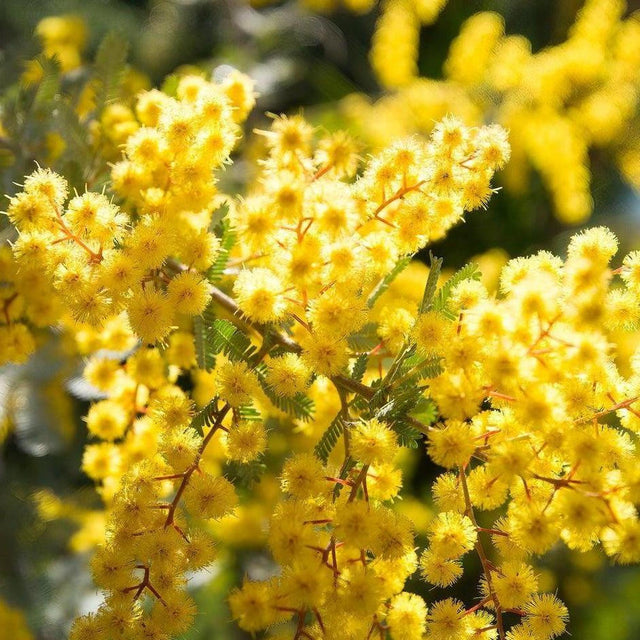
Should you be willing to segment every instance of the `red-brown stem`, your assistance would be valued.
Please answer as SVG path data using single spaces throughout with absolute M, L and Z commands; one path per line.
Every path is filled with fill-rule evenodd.
M 145 571 L 141 582 L 137 585 L 123 589 L 123 593 L 127 593 L 131 591 L 135 591 L 133 599 L 135 601 L 140 597 L 146 588 L 165 606 L 167 606 L 161 595 L 150 582 L 150 567 L 138 564 L 137 568 L 141 568 Z
M 362 469 L 354 481 L 352 489 L 348 498 L 348 502 L 352 502 L 355 498 L 357 494 L 358 489 L 366 480 L 366 476 L 368 471 L 369 465 L 363 465 Z
M 386 199 L 378 206 L 374 212 L 374 218 L 379 219 L 378 216 L 384 209 L 395 201 L 404 197 L 408 193 L 412 191 L 418 190 L 425 182 L 424 180 L 419 182 L 414 185 L 409 186 L 405 186 L 401 189 L 397 191 L 394 195 Z
M 482 532 L 488 533 L 492 535 L 498 535 L 506 537 L 509 537 L 509 534 L 506 532 L 498 529 L 479 527 L 477 527 L 477 531 Z
M 481 541 L 478 536 L 475 548 L 481 563 L 489 592 L 489 596 L 493 601 L 496 613 L 497 628 L 500 640 L 505 640 L 505 636 L 504 625 L 502 617 L 502 609 L 497 595 L 494 589 L 491 574 L 491 568 Z M 466 515 L 470 518 L 476 529 L 479 529 L 475 516 L 467 484 L 465 469 L 461 468 L 459 474 L 465 502 L 466 510 Z
M 179 487 L 170 505 L 164 527 L 165 529 L 173 524 L 176 509 L 192 475 L 198 467 L 203 454 L 206 448 L 231 408 L 230 404 L 226 404 L 218 413 L 216 421 L 201 443 L 193 463 L 185 472 Z
M 493 599 L 489 596 L 487 596 L 475 605 L 469 609 L 465 610 L 465 615 L 468 615 L 476 611 L 481 608 L 485 605 L 490 601 Z
M 56 205 L 55 209 L 56 215 L 56 220 L 62 232 L 65 234 L 66 238 L 73 241 L 89 254 L 91 263 L 99 263 L 102 259 L 102 250 L 98 254 L 91 249 L 76 235 L 68 228 L 63 219 L 59 209 Z
M 636 396 L 622 401 L 609 408 L 595 413 L 590 416 L 578 419 L 573 422 L 576 424 L 582 424 L 590 421 L 607 415 L 620 409 L 628 409 L 630 405 L 638 400 L 638 396 Z

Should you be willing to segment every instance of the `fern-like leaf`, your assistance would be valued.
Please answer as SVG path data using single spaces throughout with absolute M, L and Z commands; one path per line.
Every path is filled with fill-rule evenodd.
M 233 361 L 248 361 L 255 352 L 255 348 L 251 343 L 248 337 L 227 320 L 215 319 L 207 329 L 207 348 L 214 356 L 222 352 Z
M 415 407 L 411 412 L 411 417 L 415 418 L 425 425 L 428 426 L 434 423 L 437 418 L 438 414 L 437 406 L 432 399 L 422 396 Z
M 61 76 L 61 68 L 59 60 L 55 57 L 49 57 L 43 54 L 36 58 L 39 65 L 42 69 L 43 74 L 35 94 L 33 102 L 33 108 L 39 109 L 48 105 L 52 102 L 60 90 Z
M 262 421 L 262 416 L 252 404 L 239 406 L 236 411 L 238 418 L 242 420 L 249 421 Z
M 342 415 L 340 412 L 325 431 L 316 445 L 314 449 L 314 453 L 316 457 L 326 464 L 331 453 L 331 452 L 335 447 L 343 433 L 346 426 Z
M 363 353 L 356 359 L 353 365 L 351 373 L 351 378 L 357 382 L 361 382 L 367 369 L 369 357 L 369 354 Z
M 376 286 L 367 299 L 367 305 L 371 310 L 377 300 L 388 288 L 395 279 L 411 262 L 412 256 L 407 256 L 400 258 L 394 267 Z
M 420 442 L 423 436 L 418 430 L 409 423 L 400 421 L 391 426 L 394 431 L 395 431 L 399 445 L 403 447 L 414 449 L 418 448 Z
M 314 404 L 313 400 L 303 393 L 299 393 L 291 397 L 279 396 L 266 382 L 263 377 L 259 375 L 259 379 L 264 392 L 274 406 L 287 414 L 303 421 L 309 421 L 313 414 L 314 408 Z
M 406 381 L 411 380 L 416 384 L 421 380 L 428 378 L 433 378 L 439 376 L 443 371 L 441 356 L 434 355 L 424 358 L 420 355 L 415 353 L 404 361 L 399 375 Z
M 91 148 L 87 131 L 80 121 L 77 113 L 73 107 L 65 100 L 60 97 L 54 100 L 52 116 L 60 133 L 64 139 L 66 144 L 65 155 L 82 166 L 84 168 L 88 168 L 91 154 Z
M 215 422 L 217 415 L 217 397 L 213 399 L 193 417 L 190 426 L 198 432 L 202 437 L 205 427 L 211 427 Z
M 220 249 L 218 254 L 214 263 L 207 272 L 207 278 L 211 283 L 215 283 L 221 279 L 228 264 L 230 254 L 236 242 L 236 232 L 224 217 L 221 224 L 221 232 Z
M 259 459 L 246 463 L 242 463 L 233 461 L 229 462 L 225 465 L 224 474 L 236 487 L 243 488 L 251 488 L 264 474 L 267 468 L 266 464 Z
M 117 98 L 119 93 L 126 66 L 126 62 L 128 51 L 128 42 L 120 35 L 114 32 L 109 32 L 102 40 L 97 50 L 94 67 L 97 86 L 95 102 L 96 106 L 96 112 L 100 114 L 104 107 Z
M 193 317 L 193 328 L 194 344 L 197 364 L 200 369 L 210 370 L 214 364 L 214 357 L 207 347 L 207 331 L 204 319 L 202 315 Z
M 421 303 L 419 309 L 419 313 L 424 313 L 430 309 L 436 290 L 437 284 L 441 271 L 443 260 L 442 258 L 437 258 L 430 254 L 430 268 Z
M 377 335 L 377 325 L 373 323 L 367 323 L 356 333 L 350 335 L 347 339 L 349 346 L 353 351 L 362 352 L 366 352 L 371 351 L 381 341 Z
M 479 280 L 481 275 L 477 265 L 473 263 L 469 263 L 456 272 L 438 291 L 433 302 L 433 309 L 441 312 L 448 318 L 452 320 L 456 319 L 455 313 L 450 309 L 448 305 L 451 294 L 454 288 L 463 281 L 468 279 Z

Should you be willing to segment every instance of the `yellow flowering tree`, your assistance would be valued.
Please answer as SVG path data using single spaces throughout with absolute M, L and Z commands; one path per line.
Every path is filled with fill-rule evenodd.
M 549 640 L 566 632 L 568 608 L 540 582 L 536 562 L 558 544 L 583 553 L 599 545 L 613 564 L 640 562 L 640 477 L 636 448 L 639 420 L 640 355 L 621 363 L 613 348 L 615 334 L 640 322 L 640 252 L 617 259 L 618 241 L 610 230 L 596 226 L 571 238 L 565 260 L 545 251 L 509 261 L 500 272 L 497 291 L 484 284 L 474 263 L 445 278 L 442 258 L 430 256 L 429 269 L 411 259 L 494 197 L 493 175 L 508 165 L 511 149 L 506 130 L 498 124 L 468 127 L 456 116 L 443 116 L 428 136 L 399 138 L 363 160 L 357 142 L 345 132 L 321 133 L 300 115 L 273 115 L 269 129 L 255 131 L 263 151 L 242 194 L 222 188 L 224 166 L 243 161 L 238 145 L 255 99 L 252 79 L 234 70 L 215 82 L 189 73 L 133 97 L 121 87 L 126 69 L 106 44 L 95 75 L 81 90 L 86 102 L 73 104 L 58 83 L 65 66 L 53 62 L 20 98 L 67 110 L 83 139 L 88 161 L 68 165 L 68 175 L 43 166 L 27 174 L 5 211 L 15 235 L 0 251 L 0 357 L 3 363 L 25 363 L 55 332 L 70 354 L 84 358 L 80 389 L 88 401 L 82 471 L 94 482 L 103 507 L 87 513 L 64 507 L 45 492 L 38 495 L 42 518 L 69 517 L 81 524 L 73 546 L 92 550 L 91 573 L 102 598 L 95 610 L 74 620 L 71 640 L 167 640 L 187 633 L 197 616 L 189 580 L 205 574 L 240 538 L 266 547 L 274 565 L 268 576 L 247 576 L 225 595 L 239 629 L 271 638 L 433 640 Z M 400 496 L 410 450 L 439 469 L 430 491 L 436 513 L 404 508 Z M 474 583 L 478 598 L 463 602 L 451 588 L 462 576 Z M 6 126 L 9 143 L 19 145 L 20 119 Z M 412 575 L 438 591 L 415 592 Z

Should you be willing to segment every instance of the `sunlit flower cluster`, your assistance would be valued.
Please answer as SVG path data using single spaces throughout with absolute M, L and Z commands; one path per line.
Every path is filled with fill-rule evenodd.
M 25 178 L 22 190 L 8 201 L 7 215 L 19 234 L 12 247 L 0 248 L 0 352 L 4 361 L 25 362 L 52 325 L 85 357 L 79 389 L 89 401 L 82 469 L 96 484 L 105 512 L 66 513 L 81 524 L 74 548 L 95 548 L 90 570 L 104 597 L 96 611 L 75 620 L 71 640 L 170 640 L 191 628 L 197 612 L 188 579 L 217 562 L 218 546 L 252 545 L 268 549 L 274 571 L 263 580 L 245 578 L 227 596 L 231 614 L 242 630 L 290 640 L 364 640 L 387 635 L 394 640 L 549 640 L 564 633 L 569 614 L 564 604 L 541 586 L 535 560 L 560 543 L 580 553 L 600 545 L 613 563 L 640 563 L 640 476 L 635 445 L 640 428 L 640 354 L 633 355 L 623 376 L 613 348 L 613 335 L 640 323 L 640 254 L 633 251 L 613 266 L 619 243 L 611 231 L 599 226 L 572 237 L 565 260 L 545 252 L 509 261 L 500 271 L 497 291 L 483 284 L 473 264 L 446 279 L 440 259 L 431 256 L 429 269 L 410 259 L 492 198 L 494 173 L 507 165 L 512 151 L 502 125 L 467 127 L 455 116 L 442 117 L 427 137 L 400 137 L 364 160 L 357 142 L 344 132 L 321 134 L 300 115 L 272 117 L 270 127 L 255 131 L 264 149 L 244 194 L 220 194 L 216 181 L 232 154 L 254 100 L 251 80 L 235 71 L 218 84 L 189 74 L 178 80 L 173 97 L 156 89 L 139 94 L 134 110 L 117 122 L 122 150 L 103 192 L 70 193 L 65 177 L 41 167 Z M 461 86 L 475 82 L 472 64 L 488 65 L 502 34 L 494 18 L 484 13 L 453 48 L 446 68 Z M 441 470 L 430 490 L 437 513 L 402 498 L 404 456 L 410 447 Z M 477 599 L 466 603 L 443 592 L 465 575 L 477 585 Z M 43 492 L 37 501 L 42 518 L 64 517 L 60 504 Z M 424 597 L 407 589 L 412 575 L 437 590 Z M 586 37 L 589 8 L 571 38 Z M 443 3 L 423 3 L 423 15 L 437 14 Z M 462 60 L 470 44 L 478 43 L 474 60 Z M 96 145 L 111 163 L 114 145 Z M 473 575 L 471 554 L 478 556 L 480 574 Z M 119 111 L 104 109 L 101 125 Z M 384 18 L 403 5 L 389 3 Z
M 529 188 L 531 168 L 538 172 L 550 194 L 557 217 L 565 223 L 580 223 L 592 214 L 590 152 L 605 150 L 617 165 L 622 177 L 634 187 L 640 186 L 638 135 L 628 135 L 629 127 L 636 127 L 640 81 L 640 22 L 636 13 L 624 18 L 627 3 L 622 0 L 588 0 L 579 13 L 564 42 L 533 52 L 531 43 L 524 36 L 505 33 L 504 18 L 493 12 L 476 13 L 462 25 L 459 36 L 453 41 L 443 67 L 444 81 L 418 76 L 421 22 L 413 2 L 394 0 L 384 4 L 371 49 L 371 63 L 382 85 L 392 90 L 373 104 L 360 95 L 350 96 L 344 104 L 345 112 L 361 135 L 375 147 L 412 132 L 430 133 L 433 123 L 448 113 L 456 113 L 467 124 L 476 124 L 487 120 L 499 122 L 509 130 L 513 157 L 503 177 L 504 186 L 518 194 Z

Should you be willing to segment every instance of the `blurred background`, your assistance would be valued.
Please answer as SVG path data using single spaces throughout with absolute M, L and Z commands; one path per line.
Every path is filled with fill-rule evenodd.
M 106 33 L 116 31 L 130 44 L 129 59 L 137 87 L 162 86 L 167 76 L 197 69 L 215 77 L 231 65 L 254 78 L 259 98 L 247 130 L 263 125 L 266 112 L 303 112 L 313 123 L 328 129 L 347 128 L 361 138 L 365 154 L 401 134 L 426 134 L 436 120 L 451 111 L 469 123 L 500 121 L 513 131 L 514 158 L 487 210 L 476 213 L 430 250 L 455 269 L 475 255 L 490 278 L 508 256 L 525 255 L 543 248 L 562 254 L 569 235 L 582 225 L 607 224 L 620 236 L 624 251 L 637 246 L 640 232 L 640 151 L 638 111 L 640 22 L 632 13 L 640 8 L 640 1 L 597 3 L 602 13 L 574 28 L 583 0 L 458 0 L 436 3 L 379 4 L 369 0 L 302 0 L 285 2 L 225 0 L 1 0 L 0 5 L 0 92 L 10 96 L 29 68 L 26 63 L 44 49 L 35 27 L 47 16 L 74 14 L 86 23 L 86 44 L 79 47 L 82 60 L 92 60 Z M 101 527 L 99 498 L 80 468 L 86 430 L 81 418 L 89 406 L 79 378 L 80 364 L 61 356 L 65 346 L 53 340 L 25 365 L 0 367 L 0 638 L 63 639 L 73 617 L 98 603 L 87 569 L 92 529 Z M 640 637 L 640 570 L 635 567 L 607 568 L 598 550 L 577 556 L 558 546 L 540 565 L 542 589 L 556 590 L 571 610 L 572 637 L 589 640 L 632 640 Z M 196 626 L 185 638 L 213 640 L 244 637 L 233 625 L 223 597 L 245 572 L 269 572 L 269 562 L 258 539 L 240 540 L 224 530 L 218 535 L 236 543 L 209 574 L 193 581 L 202 610 Z M 406 460 L 405 507 L 428 520 L 430 482 L 438 473 L 423 458 Z M 16 158 L 1 164 L 0 180 L 5 193 L 12 194 L 31 160 Z M 241 193 L 248 161 L 238 161 L 224 179 Z M 469 602 L 476 596 L 474 579 L 457 586 L 456 595 Z M 465 60 L 451 45 L 462 31 L 471 59 Z M 637 346 L 636 335 L 619 339 L 621 355 Z M 63 60 L 71 73 L 82 73 L 82 61 Z M 620 20 L 630 23 L 622 37 L 617 34 Z M 417 582 L 408 588 L 422 593 L 426 585 Z M 489 18 L 469 22 L 479 11 Z M 250 157 L 252 141 L 248 141 L 244 157 Z M 522 69 L 534 69 L 533 80 Z M 410 51 L 399 51 L 407 40 Z

